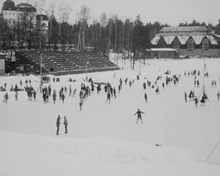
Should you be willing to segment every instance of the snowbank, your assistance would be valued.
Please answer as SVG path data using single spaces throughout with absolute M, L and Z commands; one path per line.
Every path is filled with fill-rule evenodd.
M 0 132 L 0 162 L 1 164 L 0 175 L 16 176 L 49 176 L 47 175 L 58 176 L 62 175 L 65 176 L 75 175 L 80 176 L 104 176 L 135 175 L 172 176 L 192 176 L 220 175 L 220 168 L 212 165 L 199 164 L 194 162 L 190 154 L 183 150 L 162 146 L 150 146 L 143 142 L 135 143 L 122 140 L 118 140 L 110 138 L 75 138 L 77 139 L 55 137 L 31 135 L 25 135 L 16 133 L 4 132 Z

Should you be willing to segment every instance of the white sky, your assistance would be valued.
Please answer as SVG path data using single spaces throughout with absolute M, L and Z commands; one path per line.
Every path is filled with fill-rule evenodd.
M 170 25 L 177 25 L 182 22 L 190 22 L 194 19 L 200 22 L 212 23 L 212 24 L 216 25 L 220 17 L 219 13 L 220 1 L 218 0 L 64 0 L 45 0 L 47 5 L 51 3 L 51 2 L 55 2 L 56 6 L 60 6 L 60 2 L 71 5 L 72 11 L 72 19 L 76 16 L 77 10 L 78 12 L 82 4 L 86 5 L 91 8 L 92 19 L 99 19 L 102 12 L 106 12 L 107 15 L 114 14 L 118 14 L 119 18 L 123 19 L 128 18 L 135 19 L 136 15 L 140 15 L 142 20 L 144 23 L 149 22 L 153 22 L 158 21 L 162 23 L 167 23 Z M 26 2 L 29 0 L 13 0 L 16 2 Z

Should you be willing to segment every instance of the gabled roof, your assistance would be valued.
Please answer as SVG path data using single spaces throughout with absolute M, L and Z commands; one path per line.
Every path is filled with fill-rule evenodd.
M 157 45 L 161 37 L 160 35 L 156 35 L 151 41 L 152 46 L 153 45 Z
M 216 41 L 220 42 L 220 35 L 212 33 L 211 35 L 215 38 Z
M 218 43 L 212 35 L 206 35 L 206 36 L 212 45 L 218 45 Z
M 172 36 L 163 36 L 164 39 L 167 45 L 170 45 L 173 41 L 175 37 L 174 35 Z
M 188 40 L 190 36 L 188 35 L 184 36 L 177 36 L 177 37 L 179 40 L 180 41 L 181 45 L 185 45 Z
M 196 45 L 202 44 L 201 43 L 205 36 L 199 35 L 192 35 L 192 37 Z

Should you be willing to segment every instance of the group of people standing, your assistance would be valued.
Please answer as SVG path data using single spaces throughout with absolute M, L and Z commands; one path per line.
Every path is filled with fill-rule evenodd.
M 57 131 L 56 129 L 56 135 L 59 135 L 60 126 L 61 122 L 61 117 L 59 114 L 56 122 Z M 68 124 L 68 122 L 66 116 L 64 116 L 63 123 L 65 131 L 64 133 L 67 134 L 68 132 L 68 128 L 67 130 Z

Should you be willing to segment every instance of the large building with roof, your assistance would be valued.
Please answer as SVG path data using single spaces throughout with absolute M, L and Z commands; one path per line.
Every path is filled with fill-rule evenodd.
M 178 27 L 163 27 L 155 37 L 151 40 L 152 48 L 172 48 L 176 50 L 179 54 L 180 55 L 197 56 L 218 57 L 220 56 L 220 52 L 219 48 L 220 44 L 220 36 L 217 35 L 209 32 L 207 27 L 205 26 L 182 26 Z
M 10 28 L 18 28 L 19 26 L 23 26 L 28 31 L 30 31 L 34 33 L 34 31 L 39 31 L 40 36 L 45 39 L 45 42 L 49 41 L 48 40 L 48 35 L 49 21 L 47 16 L 43 14 L 37 14 L 37 10 L 35 7 L 28 3 L 20 3 L 16 5 L 15 4 L 12 0 L 7 0 L 2 4 L 1 16 L 7 23 Z M 14 46 L 18 46 L 18 42 L 15 40 L 13 44 Z M 23 46 L 28 46 L 28 45 L 27 41 Z M 19 37 L 15 36 L 17 40 L 18 38 Z
M 6 0 L 3 4 L 2 8 L 2 12 L 1 12 L 4 19 L 8 22 L 9 26 L 17 25 L 17 22 L 25 17 L 26 17 L 26 19 L 30 21 L 30 19 L 33 24 L 36 24 L 36 12 L 37 12 L 36 8 L 31 5 L 32 4 L 24 3 L 20 3 L 16 5 L 15 4 L 12 0 Z
M 25 19 L 30 22 L 34 25 L 36 26 L 38 22 L 45 32 L 46 29 L 47 31 L 48 29 L 48 22 L 49 24 L 48 17 L 45 15 L 41 14 L 37 14 L 37 9 L 30 4 L 26 3 L 20 3 L 16 5 L 15 4 L 12 0 L 6 0 L 3 4 L 1 13 L 4 19 L 8 22 L 9 26 L 17 25 L 17 21 L 18 22 Z

